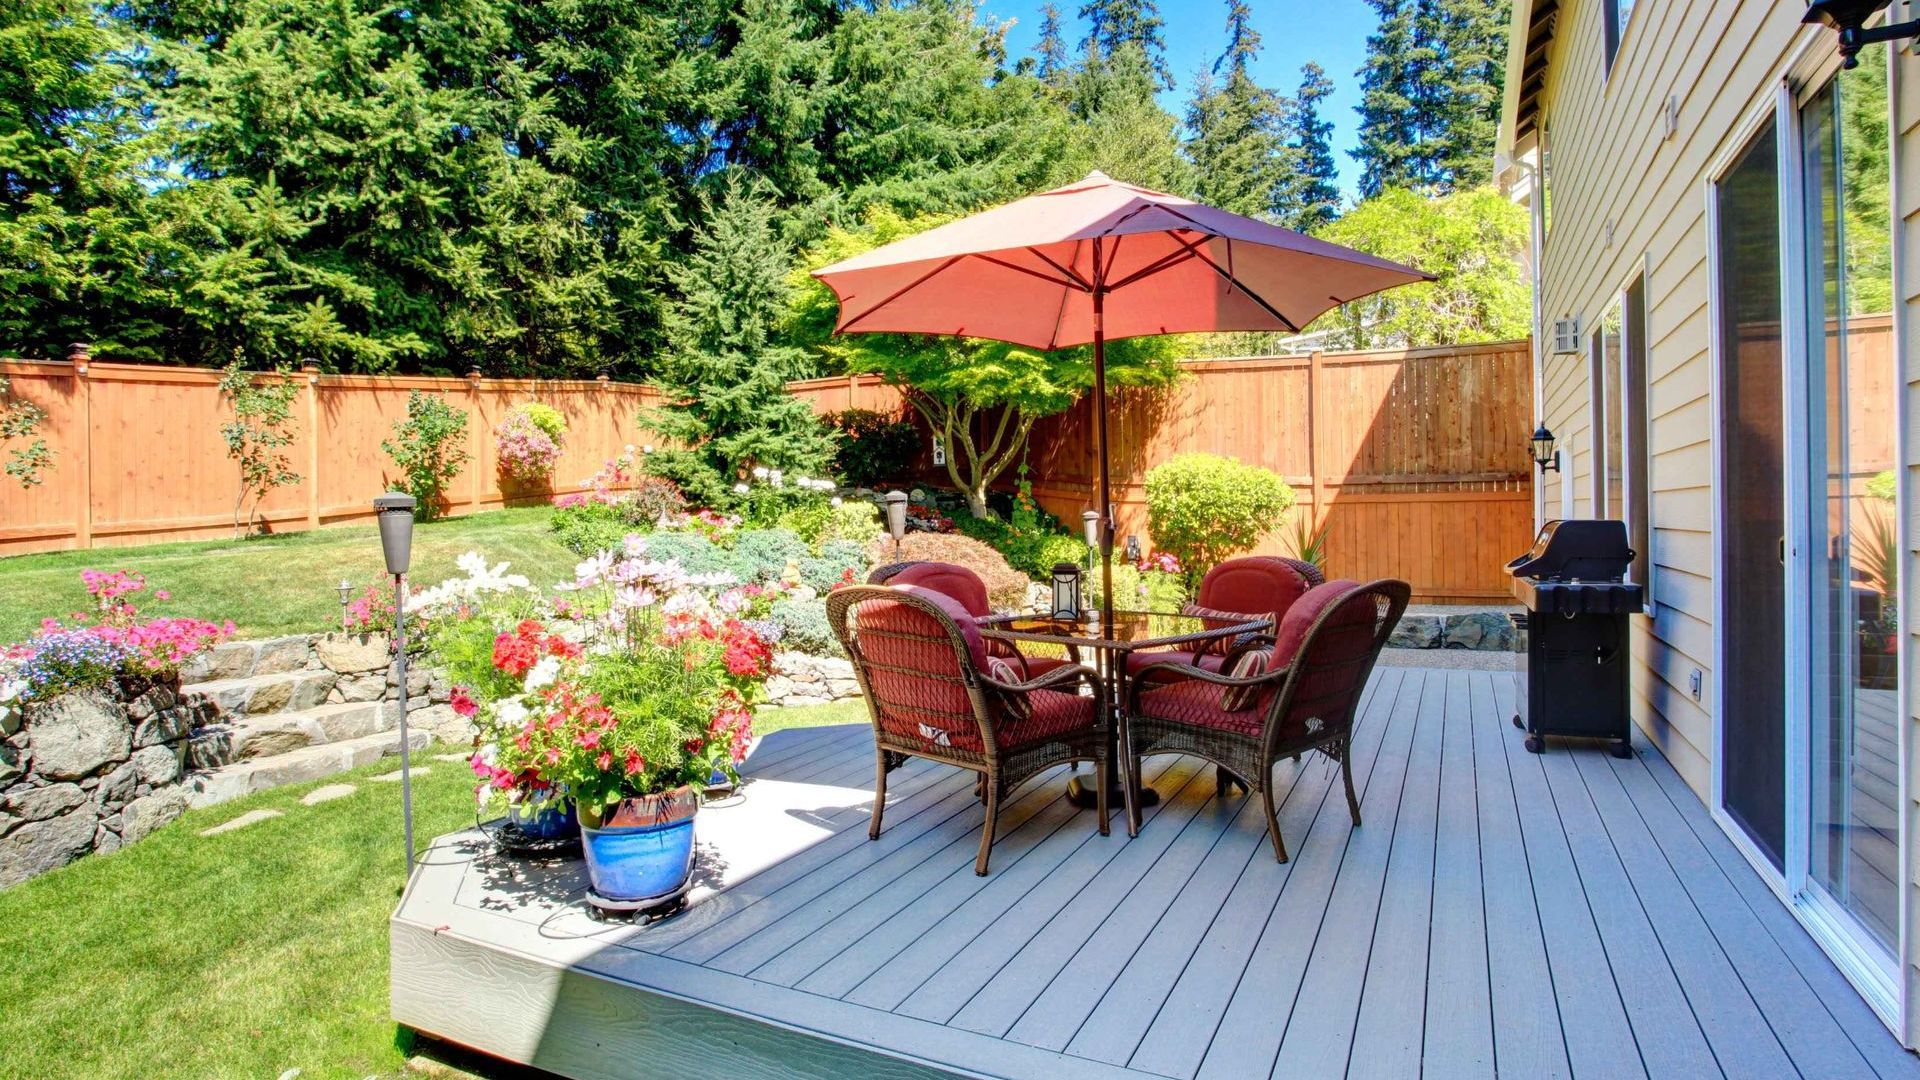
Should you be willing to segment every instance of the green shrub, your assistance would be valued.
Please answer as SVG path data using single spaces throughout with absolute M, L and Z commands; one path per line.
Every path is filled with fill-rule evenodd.
M 1050 581 L 1053 565 L 1059 562 L 1084 563 L 1088 550 L 1083 540 L 1063 532 L 1047 531 L 1037 528 L 1023 530 L 994 518 L 974 518 L 963 516 L 955 519 L 955 526 L 959 532 L 989 545 L 1002 554 L 1011 567 L 1036 581 Z
M 1178 455 L 1148 471 L 1145 480 L 1150 535 L 1156 550 L 1176 555 L 1190 576 L 1197 577 L 1224 559 L 1253 547 L 1265 533 L 1276 527 L 1294 501 L 1294 492 L 1274 472 L 1217 455 L 1190 453 Z
M 705 536 L 689 532 L 662 531 L 652 534 L 646 538 L 645 558 L 676 561 L 691 574 L 729 573 L 746 580 L 732 551 L 715 544 Z
M 392 439 L 382 441 L 382 447 L 403 474 L 400 488 L 417 500 L 419 514 L 423 520 L 437 517 L 442 510 L 442 498 L 445 487 L 461 470 L 469 456 L 464 446 L 468 418 L 466 412 L 450 405 L 444 396 L 414 390 L 409 393 L 406 418 L 394 425 Z
M 1111 568 L 1116 609 L 1174 613 L 1191 598 L 1191 592 L 1181 575 L 1157 570 L 1142 571 L 1124 560 L 1116 560 Z M 1087 593 L 1092 603 L 1097 605 L 1101 583 L 1100 569 L 1096 565 L 1089 574 Z
M 913 423 L 900 417 L 865 409 L 850 409 L 827 418 L 827 424 L 841 436 L 833 461 L 834 472 L 848 485 L 871 487 L 883 481 L 905 477 L 911 473 L 920 445 L 919 432 Z
M 777 529 L 746 529 L 733 534 L 732 557 L 736 568 L 735 572 L 742 580 L 765 583 L 778 580 L 790 562 L 797 564 L 811 555 L 810 546 L 791 530 Z
M 527 401 L 514 408 L 520 412 L 538 429 L 557 442 L 564 438 L 567 428 L 567 423 L 564 415 L 552 407 L 539 402 Z
M 776 519 L 775 527 L 792 532 L 808 543 L 818 542 L 826 532 L 835 510 L 826 499 L 817 499 L 789 508 Z
M 845 579 L 844 574 L 850 570 L 856 582 L 863 582 L 867 568 L 867 561 L 863 545 L 855 540 L 828 540 L 821 544 L 819 554 L 806 557 L 799 562 L 801 583 L 823 593 Z
M 732 480 L 723 476 L 698 455 L 681 450 L 661 449 L 642 458 L 641 467 L 647 475 L 671 482 L 690 504 L 715 509 L 731 508 L 735 497 L 731 490 Z
M 790 599 L 777 602 L 770 609 L 768 617 L 780 630 L 779 648 L 784 651 L 795 651 L 813 655 L 828 656 L 841 655 L 840 645 L 831 628 L 823 599 L 817 597 L 809 600 Z
M 550 526 L 561 543 L 574 553 L 585 556 L 601 551 L 619 549 L 627 534 L 638 531 L 626 518 L 625 507 L 618 504 L 588 502 L 556 508 L 550 518 Z
M 847 541 L 862 545 L 885 533 L 881 508 L 864 499 L 846 499 L 838 507 L 832 507 L 826 526 L 817 538 L 820 542 Z
M 1896 500 L 1896 485 L 1895 474 L 1890 470 L 1884 470 L 1869 478 L 1865 486 L 1867 495 L 1891 503 Z

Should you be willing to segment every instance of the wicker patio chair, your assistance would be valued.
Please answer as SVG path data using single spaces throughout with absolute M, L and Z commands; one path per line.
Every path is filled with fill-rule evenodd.
M 1329 582 L 1310 591 L 1286 612 L 1274 637 L 1260 642 L 1272 650 L 1264 673 L 1237 677 L 1178 662 L 1142 668 L 1131 681 L 1121 731 L 1121 759 L 1130 771 L 1128 787 L 1139 782 L 1140 758 L 1157 753 L 1187 753 L 1212 762 L 1261 795 L 1276 859 L 1284 864 L 1288 858 L 1275 810 L 1272 773 L 1277 760 L 1315 750 L 1340 763 L 1353 826 L 1362 823 L 1351 771 L 1351 742 L 1357 707 L 1374 663 L 1410 599 L 1410 585 L 1391 579 L 1362 585 L 1348 581 Z M 1128 805 L 1128 835 L 1136 835 L 1140 824 L 1137 807 Z M 1231 659 L 1236 663 L 1252 646 L 1242 644 Z
M 1326 580 L 1320 570 L 1309 562 L 1276 556 L 1251 556 L 1225 560 L 1208 571 L 1201 583 L 1195 601 L 1185 606 L 1184 613 L 1236 619 L 1269 618 L 1276 625 L 1298 599 Z M 1129 653 L 1126 660 L 1131 673 L 1155 663 L 1185 663 L 1220 672 L 1227 643 L 1222 642 L 1195 650 L 1154 650 Z
M 942 593 L 913 586 L 852 586 L 834 590 L 827 598 L 828 619 L 854 666 L 873 723 L 876 754 L 876 787 L 869 837 L 876 840 L 881 833 L 888 773 L 915 756 L 979 773 L 987 813 L 975 871 L 986 874 L 1000 809 L 1009 791 L 1049 766 L 1070 761 L 1091 761 L 1097 778 L 1097 813 L 1101 834 L 1108 833 L 1107 729 L 1099 716 L 1095 698 L 1077 693 L 1081 686 L 1097 686 L 1097 674 L 1082 665 L 1062 665 L 1040 677 L 1018 682 L 993 678 L 984 640 L 962 605 Z
M 911 585 L 939 592 L 959 602 L 968 614 L 977 620 L 993 614 L 984 582 L 968 567 L 939 561 L 921 560 L 886 564 L 871 571 L 867 580 L 870 585 Z M 1067 657 L 1028 655 L 1010 641 L 988 638 L 986 642 L 988 655 L 1013 662 L 1023 679 L 1037 678 L 1058 667 L 1080 661 L 1077 652 L 1069 651 Z

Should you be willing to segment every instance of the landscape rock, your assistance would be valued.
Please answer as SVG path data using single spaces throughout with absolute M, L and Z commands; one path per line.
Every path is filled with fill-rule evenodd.
M 131 734 L 124 709 L 103 690 L 90 689 L 69 693 L 31 707 L 27 727 L 36 773 L 54 780 L 77 779 L 91 774 L 106 764 L 125 759 L 131 747 Z
M 22 775 L 24 771 L 20 763 L 20 752 L 10 745 L 0 743 L 0 788 L 3 788 Z
M 352 784 L 341 783 L 324 785 L 314 789 L 302 797 L 300 801 L 303 805 L 311 806 L 341 798 L 353 794 L 357 788 Z
M 188 807 L 187 794 L 175 785 L 129 802 L 122 812 L 121 838 L 126 843 L 134 843 L 179 817 Z
M 182 678 L 186 683 L 246 677 L 254 673 L 254 665 L 257 654 L 257 643 L 248 641 L 235 641 L 220 644 L 190 661 L 182 671 Z
M 435 740 L 455 745 L 470 745 L 478 730 L 468 719 L 460 716 L 447 704 L 434 704 L 409 717 L 409 723 L 429 732 Z
M 177 780 L 181 773 L 181 752 L 177 745 L 148 746 L 135 752 L 130 762 L 137 771 L 140 782 L 157 787 Z
M 94 803 L 104 812 L 116 810 L 134 797 L 136 786 L 138 782 L 138 768 L 131 760 L 121 764 L 104 776 L 93 792 Z
M 1443 635 L 1443 620 L 1439 615 L 1405 614 L 1396 625 L 1388 641 L 1388 647 L 1399 648 L 1429 649 L 1441 647 Z
M 385 694 L 387 687 L 384 677 L 376 673 L 341 678 L 334 686 L 341 702 L 370 702 L 380 700 Z
M 260 642 L 252 673 L 256 675 L 290 672 L 304 668 L 310 655 L 309 639 L 303 635 L 271 639 Z
M 11 814 L 27 822 L 44 820 L 63 814 L 87 802 L 86 793 L 78 784 L 62 783 L 35 788 L 18 787 L 9 792 L 4 799 L 5 809 Z
M 201 830 L 198 835 L 204 837 L 213 836 L 242 829 L 258 822 L 282 816 L 282 811 L 268 808 L 248 811 L 218 825 Z
M 77 811 L 60 817 L 22 824 L 0 839 L 0 888 L 10 887 L 38 874 L 66 865 L 92 850 L 97 821 L 90 812 Z
M 167 695 L 169 702 L 138 723 L 134 729 L 132 746 L 136 749 L 181 741 L 190 735 L 192 724 L 191 710 L 182 707 L 177 697 L 169 690 Z
M 390 661 L 390 641 L 387 635 L 335 633 L 321 636 L 313 641 L 313 651 L 323 665 L 330 670 L 343 675 L 378 672 L 387 667 Z
M 93 853 L 98 854 L 109 854 L 120 849 L 124 842 L 118 834 L 107 829 L 103 826 L 98 826 L 96 830 L 93 842 Z
M 1507 616 L 1491 612 L 1474 612 L 1465 614 L 1447 616 L 1445 641 L 1446 647 L 1498 651 L 1512 651 L 1516 637 L 1513 621 Z

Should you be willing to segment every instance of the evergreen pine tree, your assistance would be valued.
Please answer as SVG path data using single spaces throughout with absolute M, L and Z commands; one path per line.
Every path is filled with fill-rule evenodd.
M 756 466 L 817 473 L 831 455 L 832 443 L 807 403 L 786 393 L 785 382 L 812 374 L 805 353 L 781 340 L 775 329 L 787 309 L 793 250 L 779 237 L 771 194 L 764 184 L 743 182 L 730 172 L 695 239 L 690 254 L 667 271 L 680 296 L 665 312 L 667 344 L 654 382 L 667 404 L 642 416 L 642 425 L 682 448 L 650 455 L 648 469 L 672 480 L 698 505 L 721 506 L 732 502 L 731 486 Z
M 1077 147 L 1066 173 L 1076 176 L 1098 168 L 1115 179 L 1177 194 L 1191 192 L 1194 172 L 1179 150 L 1178 121 L 1157 103 L 1157 83 L 1142 48 L 1135 42 L 1122 43 L 1109 61 L 1090 56 L 1086 66 L 1076 75 L 1069 93 L 1072 110 L 1081 121 L 1071 131 Z
M 1502 91 L 1510 0 L 1420 0 L 1416 22 L 1417 53 L 1428 60 L 1421 66 L 1415 98 L 1423 132 L 1422 155 L 1426 162 L 1423 169 L 1436 184 L 1449 191 L 1485 184 L 1490 178 Z
M 1361 166 L 1360 193 L 1368 198 L 1390 187 L 1413 185 L 1423 180 L 1416 157 L 1419 132 L 1417 105 L 1420 72 L 1414 61 L 1416 7 L 1420 0 L 1367 0 L 1378 16 L 1378 27 L 1367 39 L 1367 55 L 1359 74 L 1363 88 L 1357 148 L 1351 152 Z
M 1246 0 L 1228 0 L 1228 15 L 1227 19 L 1228 39 L 1226 48 L 1213 67 L 1213 72 L 1218 75 L 1224 65 L 1230 75 L 1248 76 L 1250 66 L 1261 49 L 1261 35 L 1253 28 L 1251 9 Z
M 1158 89 L 1172 89 L 1174 82 L 1165 57 L 1164 23 L 1153 0 L 1085 0 L 1078 13 L 1089 26 L 1085 46 L 1089 58 L 1112 63 L 1126 44 L 1137 46 L 1149 67 Z
M 1056 3 L 1048 2 L 1041 9 L 1041 20 L 1039 28 L 1039 39 L 1036 46 L 1037 64 L 1034 73 L 1042 80 L 1053 83 L 1063 77 L 1067 70 L 1068 64 L 1060 10 Z
M 1227 48 L 1212 66 L 1212 73 L 1202 72 L 1195 82 L 1186 117 L 1189 136 L 1185 149 L 1194 166 L 1196 195 L 1202 202 L 1245 215 L 1267 215 L 1274 211 L 1295 170 L 1295 158 L 1284 137 L 1280 99 L 1254 81 L 1249 71 L 1260 50 L 1260 36 L 1251 24 L 1251 12 L 1246 0 L 1228 0 Z M 1224 82 L 1215 82 L 1214 76 L 1225 71 Z
M 1294 169 L 1290 212 L 1281 218 L 1283 224 L 1302 232 L 1311 232 L 1338 218 L 1340 197 L 1331 143 L 1332 123 L 1321 118 L 1320 102 L 1333 91 L 1332 83 L 1318 63 L 1309 62 L 1302 66 L 1302 83 L 1287 109 Z

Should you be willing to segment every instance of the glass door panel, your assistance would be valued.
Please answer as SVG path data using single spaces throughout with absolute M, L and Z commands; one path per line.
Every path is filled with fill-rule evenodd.
M 1890 955 L 1898 943 L 1899 837 L 1895 651 L 1898 559 L 1893 498 L 1895 369 L 1892 349 L 1886 61 L 1882 45 L 1862 51 L 1858 68 L 1842 72 L 1802 108 L 1808 334 L 1807 460 L 1811 548 L 1806 568 L 1809 604 L 1810 716 L 1807 882 L 1853 919 L 1876 948 Z
M 1722 448 L 1720 480 L 1723 658 L 1726 669 L 1719 677 L 1721 805 L 1776 868 L 1784 869 L 1786 818 L 1785 636 L 1784 497 L 1781 207 L 1776 127 L 1770 119 L 1714 188 L 1714 209 L 1719 321 L 1719 434 Z

